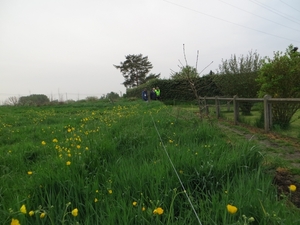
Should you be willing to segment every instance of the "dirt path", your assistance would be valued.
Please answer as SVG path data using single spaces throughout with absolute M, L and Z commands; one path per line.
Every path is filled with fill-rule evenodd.
M 285 194 L 287 195 L 290 194 L 289 185 L 293 184 L 297 187 L 296 191 L 292 193 L 291 202 L 300 209 L 300 143 L 298 139 L 287 137 L 277 134 L 273 132 L 267 133 L 262 129 L 257 128 L 242 124 L 240 124 L 237 126 L 232 123 L 225 121 L 220 120 L 218 124 L 220 128 L 228 133 L 228 132 L 239 135 L 242 138 L 253 141 L 263 148 L 266 154 L 271 157 L 280 159 L 286 166 L 282 167 L 278 167 L 271 172 L 274 173 L 274 183 L 277 187 L 278 195 Z

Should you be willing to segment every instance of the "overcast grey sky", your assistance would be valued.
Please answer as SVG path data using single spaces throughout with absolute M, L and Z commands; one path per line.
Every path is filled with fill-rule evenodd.
M 249 51 L 257 51 L 260 55 L 273 57 L 273 51 L 284 51 L 291 44 L 300 48 L 300 0 L 294 0 L 125 0 L 0 0 L 0 104 L 9 97 L 14 96 L 18 97 L 33 94 L 44 94 L 53 99 L 61 98 L 78 100 L 90 96 L 100 96 L 110 92 L 125 93 L 125 88 L 121 83 L 125 80 L 120 72 L 112 66 L 125 60 L 125 55 L 132 54 L 141 54 L 148 57 L 153 66 L 152 73 L 161 73 L 161 78 L 169 78 L 171 70 L 178 71 L 179 60 L 184 63 L 182 46 L 185 45 L 188 64 L 192 66 L 196 65 L 197 50 L 199 50 L 198 72 L 214 61 L 202 74 L 207 74 L 211 69 L 214 73 L 223 59 L 229 59 L 232 54 L 241 55 L 247 55 Z

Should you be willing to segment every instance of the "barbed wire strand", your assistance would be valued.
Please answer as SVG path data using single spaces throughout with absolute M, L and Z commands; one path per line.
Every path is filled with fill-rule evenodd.
M 163 142 L 160 134 L 157 127 L 155 122 L 151 114 L 150 115 L 158 136 L 160 140 L 161 144 L 168 159 L 177 177 L 184 192 L 193 211 L 200 225 L 202 225 L 201 221 L 194 207 L 193 203 L 192 203 L 190 198 L 180 177 L 169 155 Z

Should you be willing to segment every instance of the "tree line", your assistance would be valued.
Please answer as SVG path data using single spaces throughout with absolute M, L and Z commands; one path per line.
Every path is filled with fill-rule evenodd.
M 193 86 L 197 91 L 196 96 L 205 96 L 209 97 L 216 96 L 231 97 L 236 96 L 246 98 L 254 98 L 269 95 L 274 98 L 300 98 L 300 54 L 297 47 L 290 45 L 285 52 L 275 51 L 273 57 L 262 57 L 256 52 L 251 51 L 246 55 L 237 56 L 234 54 L 227 60 L 222 59 L 217 71 L 201 76 L 196 67 L 191 66 L 187 64 L 180 66 L 180 70 L 176 72 L 172 71 L 168 80 L 159 79 L 160 74 L 151 74 L 150 72 L 153 67 L 147 57 L 143 57 L 142 54 L 125 56 L 126 60 L 118 65 L 114 65 L 115 68 L 120 70 L 125 80 L 123 84 L 127 89 L 127 97 L 140 97 L 143 89 L 159 86 L 162 91 L 161 96 L 163 101 L 171 101 L 178 100 L 187 101 L 195 98 L 193 91 Z M 284 127 L 288 126 L 293 115 L 299 109 L 300 105 L 296 103 L 279 103 L 273 105 L 272 109 L 273 119 L 273 123 Z M 254 103 L 246 102 L 239 105 L 243 114 L 249 114 Z

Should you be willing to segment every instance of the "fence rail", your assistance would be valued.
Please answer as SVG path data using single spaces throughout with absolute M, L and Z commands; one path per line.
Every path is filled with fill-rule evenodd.
M 220 116 L 220 101 L 226 101 L 233 102 L 234 114 L 234 124 L 236 125 L 238 124 L 239 116 L 239 103 L 242 102 L 263 102 L 264 110 L 264 126 L 265 132 L 269 132 L 272 126 L 272 103 L 277 102 L 296 102 L 300 103 L 300 98 L 272 98 L 271 96 L 267 95 L 263 97 L 265 98 L 238 98 L 238 96 L 234 96 L 233 98 L 226 98 L 215 96 L 217 97 L 199 97 L 199 99 L 204 101 L 205 111 L 205 112 L 208 116 L 209 112 L 208 105 L 206 100 L 213 100 L 215 101 L 216 113 L 216 117 L 219 118 Z

